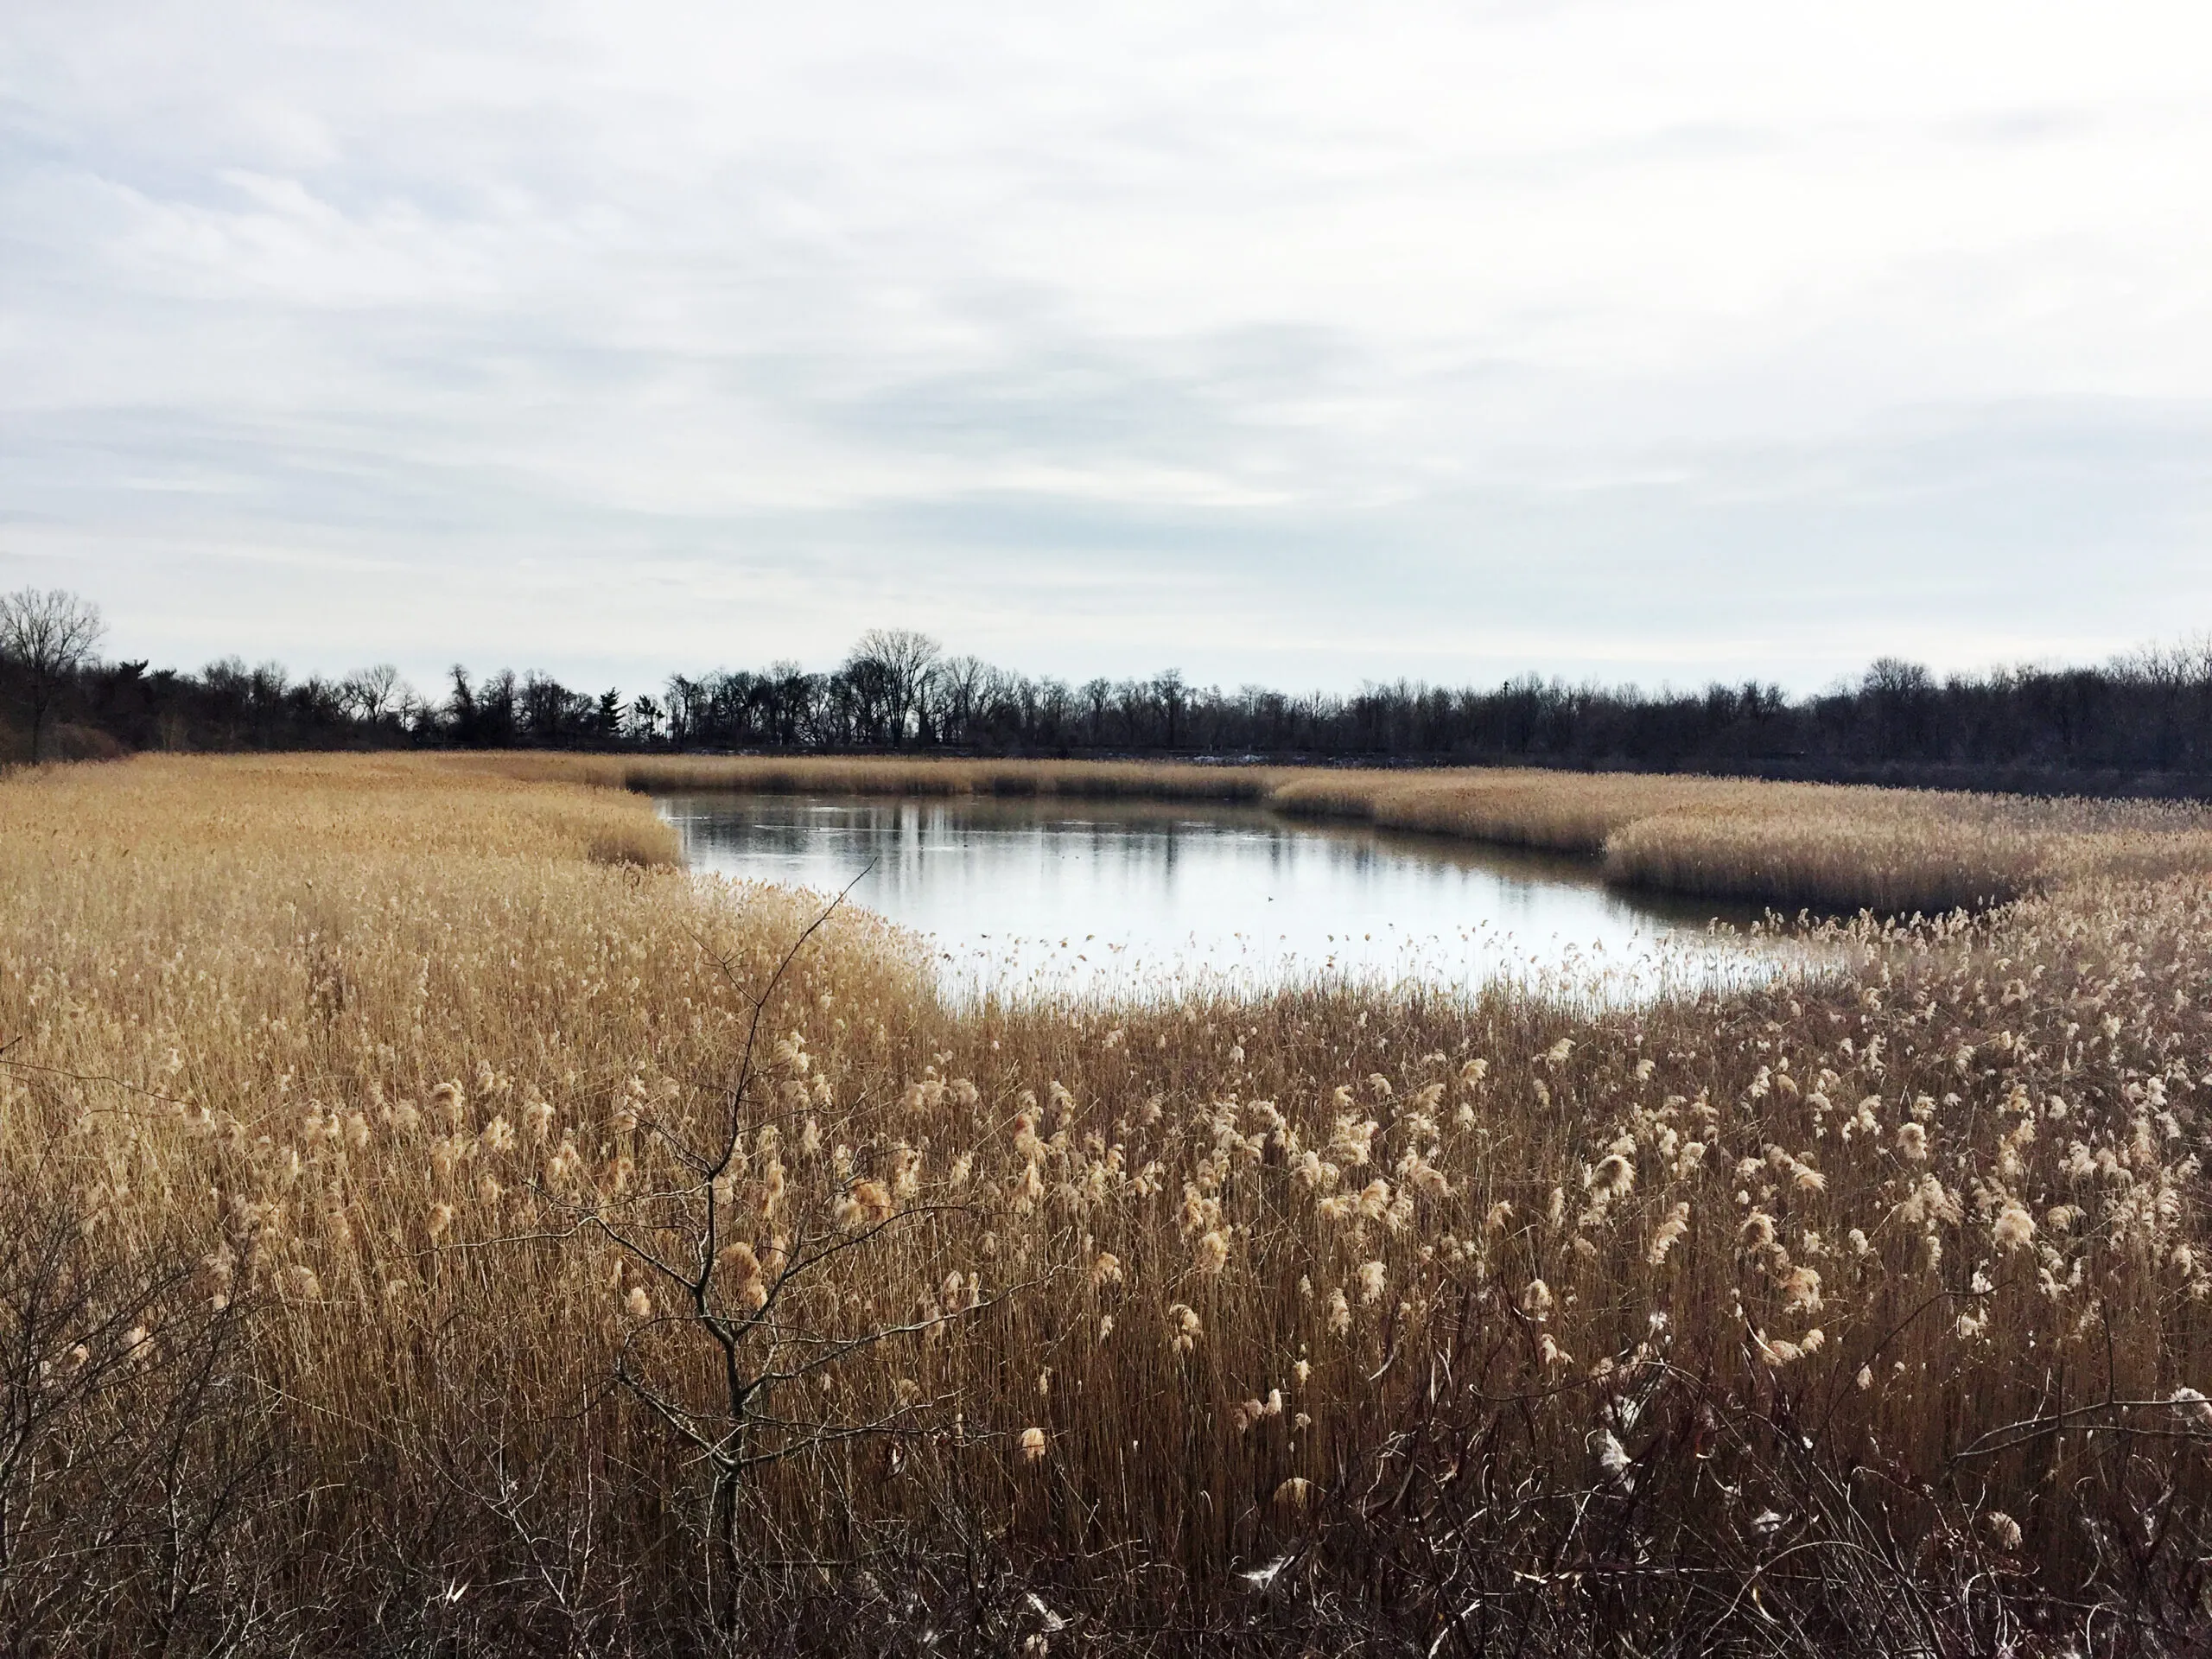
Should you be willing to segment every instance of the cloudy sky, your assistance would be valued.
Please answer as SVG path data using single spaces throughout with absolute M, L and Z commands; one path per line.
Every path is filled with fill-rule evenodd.
M 1948 666 L 2088 657 L 2212 628 L 2212 29 L 2196 3 L 1512 0 L 1442 5 L 568 4 L 9 2 L 0 20 L 0 586 L 72 586 L 108 613 L 110 652 L 193 665 L 227 652 L 330 671 L 387 658 L 427 683 L 447 664 L 537 665 L 593 685 L 784 657 L 826 666 L 863 626 L 911 625 L 1007 664 L 1078 678 L 1181 666 L 1193 679 L 1348 688 L 1370 677 L 1484 680 L 1524 670 L 1659 683 L 1757 675 L 1809 690 L 1888 652 Z

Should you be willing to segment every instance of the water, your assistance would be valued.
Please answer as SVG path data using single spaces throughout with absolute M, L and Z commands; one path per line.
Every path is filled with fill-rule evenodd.
M 1500 976 L 1611 1000 L 1644 997 L 1664 987 L 1763 977 L 1777 961 L 1772 951 L 1709 927 L 1751 920 L 1747 909 L 1625 894 L 1604 887 L 1590 861 L 1369 828 L 1292 822 L 1255 809 L 1140 802 L 927 800 L 716 793 L 662 798 L 656 804 L 678 832 L 691 869 L 835 893 L 859 876 L 849 899 L 931 938 L 946 987 L 957 995 L 1034 991 L 1151 995 L 1211 986 L 1250 991 L 1333 977 L 1470 988 Z

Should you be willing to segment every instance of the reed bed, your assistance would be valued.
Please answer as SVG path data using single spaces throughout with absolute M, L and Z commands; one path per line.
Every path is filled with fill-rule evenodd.
M 1255 804 L 1266 799 L 1284 769 L 1145 762 L 1017 760 L 991 761 L 933 759 L 671 755 L 645 757 L 541 752 L 444 757 L 444 763 L 466 770 L 545 780 L 581 781 L 652 794 L 734 789 L 772 794 L 814 792 L 920 797 L 996 796 L 1082 798 L 1141 798 Z
M 2094 874 L 2139 877 L 2212 871 L 2212 810 L 2192 804 L 2090 801 L 1676 776 L 1484 768 L 1396 772 L 1077 762 L 733 757 L 625 757 L 541 754 L 460 759 L 449 764 L 505 776 L 582 781 L 653 793 L 727 789 L 777 792 L 1138 798 L 1255 804 L 1292 816 L 1368 822 L 1382 827 L 1602 858 L 1609 879 L 1623 886 L 1764 902 L 1789 912 L 1930 913 L 2009 900 Z
M 1820 976 L 1587 1014 L 1515 995 L 1332 991 L 1136 1006 L 943 1006 L 915 940 L 826 899 L 683 877 L 640 800 L 429 760 L 139 760 L 15 775 L 0 801 L 0 1625 L 43 1651 L 1264 1651 L 1327 1642 L 1376 1652 L 2165 1652 L 2202 1643 L 2212 1535 L 2212 1274 L 2201 1171 L 2212 1068 L 2212 896 L 2201 875 L 2127 865 L 2133 817 L 2063 823 L 2075 872 L 1990 914 L 1829 925 Z

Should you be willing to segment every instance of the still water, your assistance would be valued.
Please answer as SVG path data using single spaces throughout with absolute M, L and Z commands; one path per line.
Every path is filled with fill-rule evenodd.
M 1247 990 L 1334 977 L 1469 988 L 1499 976 L 1608 1000 L 1647 996 L 1665 987 L 1764 976 L 1775 957 L 1709 925 L 1749 922 L 1752 910 L 1624 894 L 1605 887 L 1587 861 L 1353 826 L 1294 823 L 1255 809 L 1137 802 L 923 800 L 716 793 L 660 798 L 656 805 L 678 832 L 692 870 L 835 893 L 859 877 L 849 899 L 931 938 L 946 988 L 956 994 L 1170 995 L 1209 984 Z

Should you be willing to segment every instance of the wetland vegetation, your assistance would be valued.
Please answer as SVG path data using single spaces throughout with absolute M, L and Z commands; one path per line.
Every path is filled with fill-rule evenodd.
M 2212 1278 L 2202 1166 L 2212 1071 L 2212 837 L 2196 810 L 1667 779 L 601 757 L 370 755 L 141 759 L 18 771 L 0 784 L 0 1624 L 46 1652 L 1355 1651 L 1381 1653 L 2182 1652 L 2202 1643 L 2212 1535 Z M 727 788 L 1211 798 L 1594 855 L 1615 882 L 1871 913 L 1815 925 L 1831 948 L 1818 973 L 1610 1007 L 1405 982 L 1136 1000 L 947 1001 L 917 939 L 853 905 L 689 875 L 646 792 Z

